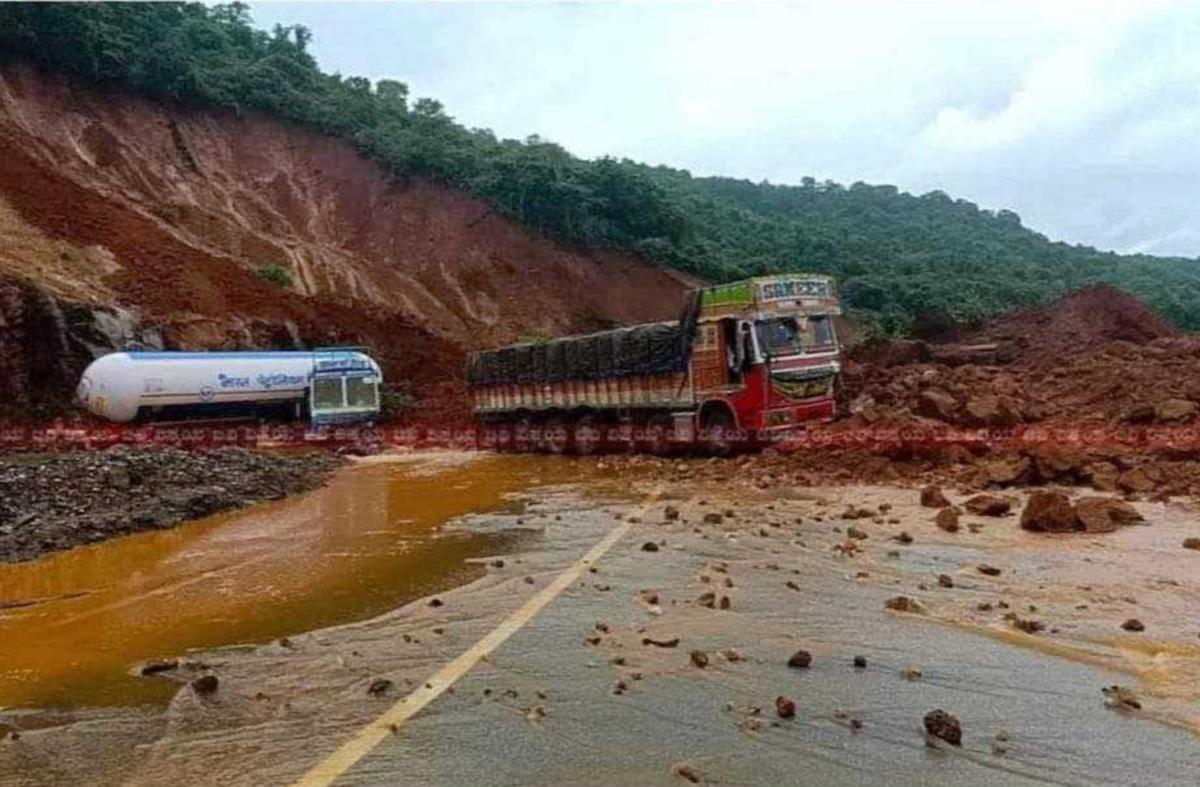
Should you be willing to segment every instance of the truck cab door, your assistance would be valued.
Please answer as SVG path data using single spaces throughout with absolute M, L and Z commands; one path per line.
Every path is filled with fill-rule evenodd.
M 745 336 L 741 333 L 738 320 L 731 318 L 720 320 L 726 385 L 732 387 L 740 387 L 743 383 L 744 373 L 748 366 L 747 345 Z

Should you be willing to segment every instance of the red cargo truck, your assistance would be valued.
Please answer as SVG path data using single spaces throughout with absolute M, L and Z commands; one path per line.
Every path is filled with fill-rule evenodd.
M 653 451 L 702 439 L 722 445 L 743 440 L 763 442 L 816 419 L 830 419 L 834 413 L 834 381 L 840 370 L 838 342 L 832 318 L 841 312 L 832 278 L 816 275 L 785 274 L 702 288 L 689 293 L 681 319 L 545 341 L 516 344 L 472 355 L 467 376 L 484 446 L 522 450 L 586 451 L 608 442 L 634 444 Z

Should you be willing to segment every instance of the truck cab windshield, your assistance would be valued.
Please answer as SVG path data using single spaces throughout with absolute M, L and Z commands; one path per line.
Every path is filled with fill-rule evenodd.
M 832 328 L 828 316 L 815 316 L 806 318 L 783 317 L 757 321 L 756 326 L 759 343 L 765 353 L 773 357 L 783 357 L 800 354 L 813 348 L 833 344 Z

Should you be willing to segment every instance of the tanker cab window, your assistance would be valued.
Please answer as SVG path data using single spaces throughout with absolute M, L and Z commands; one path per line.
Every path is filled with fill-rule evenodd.
M 343 379 L 339 377 L 314 377 L 312 385 L 312 408 L 314 412 L 322 411 L 339 410 L 344 408 L 345 402 L 343 391 Z
M 351 409 L 368 409 L 375 410 L 378 406 L 378 388 L 377 383 L 374 379 L 362 377 L 351 377 L 346 379 L 346 406 Z

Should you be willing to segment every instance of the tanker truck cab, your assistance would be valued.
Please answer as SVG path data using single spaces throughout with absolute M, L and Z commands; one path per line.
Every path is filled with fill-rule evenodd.
M 378 416 L 380 407 L 379 388 L 381 373 L 378 365 L 361 351 L 319 350 L 313 352 L 314 358 L 308 406 L 310 420 L 315 425 L 369 421 Z

